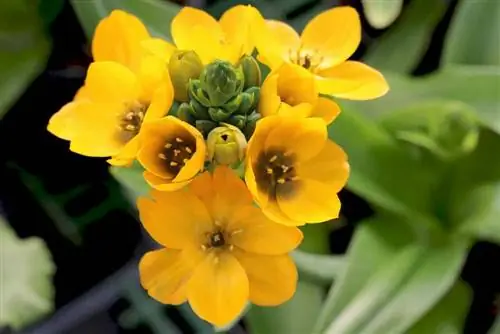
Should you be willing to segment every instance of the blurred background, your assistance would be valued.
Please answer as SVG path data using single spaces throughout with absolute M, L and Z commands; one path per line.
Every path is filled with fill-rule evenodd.
M 89 40 L 96 22 L 114 8 L 123 8 L 153 23 L 155 30 L 168 32 L 170 20 L 183 4 L 203 8 L 216 17 L 241 1 L 207 0 L 176 1 L 158 0 L 16 0 L 0 2 L 0 215 L 0 333 L 44 334 L 183 333 L 212 333 L 214 329 L 196 317 L 187 305 L 176 307 L 163 306 L 148 298 L 138 282 L 137 261 L 153 245 L 142 230 L 128 192 L 110 173 L 104 159 L 93 159 L 71 153 L 66 143 L 45 131 L 49 118 L 72 98 L 83 82 L 86 70 L 91 61 Z M 363 41 L 354 58 L 405 77 L 388 77 L 395 94 L 367 105 L 358 113 L 370 121 L 383 117 L 392 109 L 403 107 L 407 101 L 425 97 L 455 99 L 481 109 L 480 123 L 495 127 L 500 126 L 499 47 L 500 9 L 498 0 L 391 0 L 387 1 L 281 0 L 255 0 L 244 2 L 256 6 L 265 17 L 284 20 L 300 31 L 311 17 L 336 5 L 353 5 L 362 16 Z M 469 310 L 462 315 L 464 333 L 488 333 L 500 309 L 500 246 L 481 240 L 469 250 L 460 275 L 472 290 Z M 322 234 L 326 235 L 326 253 L 340 256 L 345 253 L 358 224 L 373 215 L 373 204 L 350 187 L 341 193 L 343 207 L 341 220 L 325 224 Z M 248 320 L 260 314 L 251 312 L 227 333 L 309 334 L 302 331 L 281 333 L 272 327 L 249 330 Z M 450 62 L 470 65 L 464 75 L 454 72 L 450 75 L 428 77 Z M 307 312 L 283 313 L 277 315 L 284 323 L 292 318 L 307 323 Z M 390 129 L 395 121 L 399 128 L 418 122 L 409 114 L 401 120 L 384 119 Z M 399 164 L 394 164 L 384 171 L 389 174 L 398 174 Z M 498 158 L 500 147 L 490 147 L 489 156 Z M 413 138 L 413 142 L 432 151 L 432 147 Z M 357 103 L 345 103 L 345 108 L 357 109 Z M 433 293 L 432 285 L 421 293 Z M 419 191 L 407 187 L 406 192 Z M 435 149 L 435 154 L 447 154 Z

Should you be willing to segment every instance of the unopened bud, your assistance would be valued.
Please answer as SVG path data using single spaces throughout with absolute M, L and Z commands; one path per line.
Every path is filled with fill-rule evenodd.
M 244 78 L 242 70 L 233 66 L 232 64 L 226 61 L 217 60 L 205 67 L 200 76 L 200 85 L 203 92 L 207 95 L 212 107 L 221 107 L 232 98 L 242 92 L 244 84 Z M 195 95 L 198 97 L 199 93 Z
M 188 101 L 188 86 L 190 79 L 198 79 L 203 69 L 203 65 L 198 55 L 193 51 L 188 51 L 178 50 L 174 52 L 169 61 L 168 68 L 171 79 L 174 89 L 174 96 L 175 100 L 182 102 Z
M 239 65 L 243 71 L 244 77 L 244 89 L 252 87 L 260 87 L 261 83 L 261 73 L 259 65 L 253 56 L 245 55 L 240 61 Z
M 207 140 L 207 159 L 211 162 L 215 162 L 224 165 L 234 165 L 240 162 L 244 159 L 247 143 L 245 136 L 238 128 L 231 125 L 222 123 L 223 125 L 212 130 L 209 134 Z

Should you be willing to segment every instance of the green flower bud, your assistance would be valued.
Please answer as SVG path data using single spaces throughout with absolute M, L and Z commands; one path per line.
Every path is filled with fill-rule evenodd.
M 243 115 L 233 115 L 228 119 L 227 123 L 228 123 L 237 127 L 240 129 L 244 129 L 245 126 L 247 121 L 247 116 Z
M 188 86 L 190 79 L 198 79 L 203 69 L 203 65 L 198 55 L 193 51 L 188 51 L 178 50 L 174 52 L 169 61 L 168 68 L 170 76 L 174 89 L 174 98 L 178 101 L 188 101 Z
M 190 100 L 195 100 L 199 102 L 201 104 L 206 107 L 210 107 L 211 103 L 208 97 L 201 87 L 200 84 L 200 80 L 194 79 L 193 79 L 189 81 L 188 95 Z
M 223 108 L 231 114 L 237 111 L 240 107 L 240 105 L 242 101 L 242 97 L 241 95 L 245 93 L 242 93 L 233 98 L 226 103 Z
M 253 134 L 255 130 L 256 124 L 257 122 L 261 117 L 260 113 L 254 112 L 252 114 L 247 117 L 247 121 L 243 130 L 244 134 L 245 134 L 246 138 L 250 138 Z
M 258 88 L 261 84 L 261 73 L 259 65 L 254 57 L 247 55 L 241 59 L 239 64 L 244 74 L 244 89 L 256 86 Z
M 209 114 L 208 113 L 208 108 L 199 103 L 196 99 L 191 99 L 189 102 L 191 109 L 189 110 L 194 118 L 198 120 L 206 120 L 210 118 Z
M 221 107 L 232 98 L 242 92 L 244 84 L 244 76 L 242 70 L 233 66 L 232 64 L 226 61 L 217 60 L 205 67 L 200 76 L 200 85 L 203 91 L 207 95 L 212 107 Z
M 237 128 L 231 125 L 222 123 L 223 125 L 212 130 L 207 137 L 207 160 L 224 165 L 234 165 L 242 161 L 245 155 L 247 144 L 244 134 Z
M 238 110 L 237 109 L 236 114 L 245 115 L 250 114 L 253 109 L 254 101 L 254 96 L 255 95 L 244 92 L 239 95 L 240 98 L 240 102 Z
M 221 122 L 227 120 L 231 115 L 231 113 L 230 113 L 225 110 L 221 108 L 209 108 L 208 111 L 209 114 L 211 119 L 216 122 Z
M 252 109 L 256 109 L 258 105 L 260 97 L 260 87 L 251 87 L 244 92 L 253 96 L 253 102 L 251 110 Z
M 195 112 L 192 106 L 188 103 L 184 102 L 178 107 L 176 115 L 177 117 L 178 118 L 188 123 L 194 124 L 195 119 L 193 115 L 195 114 Z
M 196 120 L 195 122 L 195 126 L 203 135 L 205 139 L 211 131 L 216 127 L 217 127 L 217 123 L 207 120 Z

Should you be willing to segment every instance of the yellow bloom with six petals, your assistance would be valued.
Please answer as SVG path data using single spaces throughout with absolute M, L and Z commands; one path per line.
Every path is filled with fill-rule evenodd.
M 251 53 L 254 48 L 254 44 L 251 32 L 251 26 L 259 19 L 263 19 L 255 8 L 250 6 L 239 5 L 233 7 L 226 11 L 218 21 L 204 11 L 190 7 L 184 7 L 174 18 L 171 25 L 171 31 L 173 39 L 178 49 L 183 50 L 192 50 L 196 52 L 205 65 L 217 60 L 225 60 L 235 64 L 243 55 Z
M 382 74 L 370 67 L 360 62 L 347 60 L 356 50 L 361 40 L 361 25 L 358 13 L 353 7 L 344 6 L 334 8 L 319 14 L 308 23 L 300 36 L 296 32 L 293 28 L 283 22 L 271 20 L 263 21 L 256 25 L 255 41 L 260 60 L 274 70 L 278 68 L 285 62 L 299 65 L 314 74 L 320 93 L 332 95 L 336 97 L 357 100 L 373 99 L 384 95 L 388 90 L 388 86 Z
M 170 191 L 176 190 L 181 188 L 188 184 L 203 168 L 206 155 L 206 147 L 204 139 L 201 133 L 191 125 L 172 116 L 169 116 L 150 122 L 144 124 L 139 138 L 140 144 L 140 150 L 137 156 L 138 160 L 145 169 L 144 177 L 151 186 L 159 190 Z
M 184 190 L 173 192 L 152 191 L 151 198 L 139 198 L 138 205 L 142 223 L 151 236 L 165 248 L 147 253 L 142 259 L 139 266 L 141 283 L 151 297 L 165 304 L 181 304 L 187 300 L 196 314 L 212 324 L 223 326 L 234 320 L 244 308 L 248 300 L 256 305 L 269 306 L 278 305 L 290 299 L 295 292 L 297 281 L 297 271 L 294 263 L 288 253 L 298 246 L 302 239 L 302 234 L 299 229 L 274 223 L 268 219 L 253 204 L 252 198 L 242 181 L 226 166 L 217 167 L 213 175 L 207 172 L 200 175 Z
M 248 144 L 245 178 L 246 183 L 256 202 L 267 216 L 276 222 L 287 225 L 302 225 L 306 223 L 320 223 L 338 217 L 341 205 L 337 194 L 346 184 L 349 172 L 349 166 L 347 162 L 347 156 L 341 148 L 327 138 L 327 131 L 325 122 L 319 118 L 284 117 L 274 115 L 264 118 L 258 121 L 253 135 Z
M 173 99 L 173 90 L 167 76 L 158 87 L 153 90 L 151 86 L 143 85 L 136 74 L 123 65 L 115 62 L 103 61 L 90 64 L 84 86 L 80 90 L 74 101 L 67 104 L 51 117 L 48 126 L 48 130 L 57 137 L 70 141 L 70 151 L 84 155 L 94 157 L 113 157 L 107 161 L 114 165 L 128 165 L 133 161 L 139 148 L 138 135 L 143 122 L 162 117 L 167 113 L 171 106 Z
M 297 65 L 285 63 L 275 71 L 271 72 L 266 78 L 260 89 L 259 112 L 263 117 L 276 114 L 287 116 L 288 115 L 307 117 L 320 117 L 328 124 L 332 122 L 340 112 L 339 106 L 329 98 L 319 96 L 318 88 L 315 80 L 309 71 Z

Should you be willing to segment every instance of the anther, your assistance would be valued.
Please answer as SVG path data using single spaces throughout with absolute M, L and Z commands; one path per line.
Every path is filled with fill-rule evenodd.
M 184 158 L 183 161 L 184 164 L 186 164 L 189 160 L 190 159 Z
M 273 155 L 269 160 L 269 162 L 273 163 L 273 162 L 277 160 L 278 156 L 277 158 L 277 155 Z
M 179 164 L 177 162 L 173 161 L 171 161 L 170 164 L 170 166 L 176 166 Z
M 285 165 L 281 165 L 281 166 L 283 173 L 286 173 L 290 168 L 290 167 Z
M 178 156 L 181 152 L 180 150 L 176 149 L 174 149 L 174 156 Z
M 238 229 L 233 231 L 229 234 L 232 236 L 243 232 L 243 229 Z
M 158 156 L 160 159 L 165 160 L 167 159 L 166 155 L 162 153 L 159 153 Z
M 201 245 L 201 249 L 204 251 L 208 250 L 206 249 L 208 248 L 204 245 Z
M 266 170 L 267 174 L 273 174 L 273 169 L 272 169 L 268 167 Z
M 189 154 L 193 154 L 192 153 L 191 147 L 190 149 L 187 145 L 185 148 L 185 151 L 189 153 Z
M 166 143 L 164 147 L 168 149 L 172 147 L 172 144 L 170 143 Z
M 133 119 L 134 115 L 134 113 L 132 112 L 130 112 L 126 114 L 125 119 L 129 120 L 129 121 Z
M 125 127 L 125 129 L 129 131 L 133 131 L 136 130 L 136 126 L 129 124 L 128 123 Z
M 277 178 L 277 182 L 280 184 L 283 184 L 287 181 L 283 178 L 279 178 L 278 180 Z
M 184 141 L 181 139 L 182 138 L 177 137 L 175 138 L 176 142 L 181 143 Z

